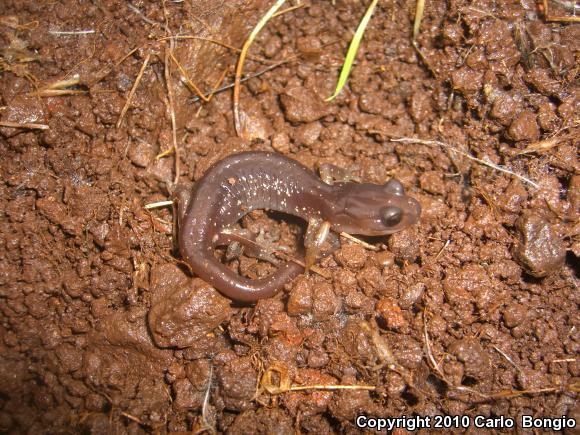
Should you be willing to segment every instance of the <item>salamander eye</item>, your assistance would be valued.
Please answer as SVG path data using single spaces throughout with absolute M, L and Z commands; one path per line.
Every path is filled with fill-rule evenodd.
M 384 186 L 386 190 L 390 193 L 395 195 L 400 196 L 404 195 L 404 188 L 401 182 L 393 178 L 392 178 Z
M 403 217 L 403 213 L 401 209 L 397 207 L 393 206 L 388 206 L 381 211 L 381 220 L 384 225 L 388 227 L 393 227 L 399 224 Z

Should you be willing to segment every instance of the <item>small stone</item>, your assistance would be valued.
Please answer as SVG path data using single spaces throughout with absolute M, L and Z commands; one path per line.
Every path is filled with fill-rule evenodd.
M 498 96 L 493 102 L 489 116 L 497 120 L 503 125 L 509 125 L 516 113 L 519 109 L 520 103 L 509 94 L 502 94 Z
M 319 283 L 313 290 L 313 311 L 314 319 L 318 321 L 324 321 L 329 319 L 333 315 L 339 312 L 341 307 L 341 299 L 334 294 L 331 284 L 325 283 Z
M 308 280 L 304 277 L 299 277 L 290 294 L 287 305 L 288 314 L 293 315 L 308 314 L 312 309 L 313 301 L 312 288 Z
M 530 213 L 520 218 L 516 223 L 516 228 L 518 232 L 518 241 L 515 246 L 514 253 L 515 258 L 526 270 L 530 274 L 536 277 L 543 277 L 559 269 L 564 263 L 566 250 L 561 237 L 558 233 L 555 227 L 548 222 L 542 217 L 533 213 Z
M 376 310 L 379 315 L 381 319 L 383 319 L 389 329 L 398 329 L 406 324 L 405 318 L 403 317 L 401 309 L 395 300 L 391 298 L 383 298 L 377 302 L 376 306 Z
M 418 238 L 416 230 L 413 226 L 392 235 L 389 240 L 388 243 L 389 250 L 395 255 L 395 257 L 401 260 L 405 260 L 410 262 L 414 262 L 420 254 L 420 244 L 417 242 Z
M 151 144 L 141 141 L 137 141 L 129 146 L 128 156 L 131 161 L 135 166 L 144 168 L 148 166 L 153 160 L 155 156 L 155 153 Z
M 284 110 L 286 119 L 291 122 L 312 122 L 322 118 L 330 113 L 330 109 L 329 105 L 325 105 L 321 98 L 311 91 L 304 88 L 296 88 L 291 93 L 280 95 L 280 101 Z
M 364 247 L 358 244 L 351 244 L 349 245 L 343 245 L 334 255 L 336 260 L 341 266 L 346 267 L 350 269 L 359 269 L 363 267 L 368 256 L 367 252 Z
M 446 184 L 441 173 L 437 171 L 428 171 L 421 174 L 419 182 L 422 189 L 430 193 L 438 195 L 444 195 L 446 192 Z
M 508 131 L 509 137 L 516 141 L 530 140 L 531 141 L 539 139 L 540 133 L 535 114 L 530 111 L 523 111 L 517 116 L 511 124 Z
M 290 150 L 290 140 L 288 134 L 283 132 L 278 132 L 273 135 L 272 140 L 272 148 L 276 151 L 282 154 L 287 154 Z
M 152 306 L 148 316 L 149 328 L 156 344 L 160 347 L 171 347 L 184 348 L 190 346 L 198 340 L 210 333 L 231 314 L 230 301 L 223 297 L 211 287 L 200 280 L 194 280 L 191 284 L 178 288 Z
M 519 326 L 527 318 L 528 309 L 525 305 L 517 302 L 514 302 L 509 305 L 506 308 L 503 312 L 503 318 L 504 322 L 508 328 L 513 328 Z

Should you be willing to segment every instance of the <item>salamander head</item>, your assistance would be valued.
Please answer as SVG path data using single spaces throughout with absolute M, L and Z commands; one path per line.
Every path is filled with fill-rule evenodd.
M 391 234 L 417 222 L 421 212 L 421 207 L 415 199 L 405 195 L 403 186 L 398 180 L 392 179 L 384 185 L 347 183 L 335 185 L 337 198 L 334 209 L 334 213 L 329 220 L 335 230 L 356 234 L 374 236 Z

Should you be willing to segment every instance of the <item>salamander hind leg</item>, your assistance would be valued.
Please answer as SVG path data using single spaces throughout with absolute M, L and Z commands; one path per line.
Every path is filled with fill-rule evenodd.
M 240 257 L 242 254 L 265 261 L 277 266 L 282 262 L 276 256 L 276 252 L 287 252 L 288 248 L 275 243 L 275 240 L 266 236 L 262 229 L 257 235 L 245 229 L 231 228 L 225 228 L 218 236 L 214 244 L 216 246 L 223 246 L 227 245 L 226 256 L 227 261 Z

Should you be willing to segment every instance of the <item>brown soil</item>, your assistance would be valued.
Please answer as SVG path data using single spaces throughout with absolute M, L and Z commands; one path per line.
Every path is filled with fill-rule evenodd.
M 254 43 L 245 71 L 254 74 L 285 58 L 290 61 L 244 83 L 241 96 L 245 141 L 234 130 L 231 90 L 219 93 L 208 103 L 199 102 L 182 82 L 164 37 L 171 33 L 211 38 L 238 48 L 272 1 L 213 2 L 198 0 L 175 2 L 109 0 L 44 2 L 3 0 L 0 5 L 0 122 L 46 124 L 47 130 L 0 127 L 0 433 L 53 432 L 127 433 L 215 430 L 232 433 L 356 432 L 355 417 L 361 413 L 382 417 L 450 415 L 580 417 L 578 402 L 580 334 L 578 278 L 580 186 L 578 158 L 580 98 L 580 25 L 545 22 L 532 0 L 505 2 L 428 2 L 418 41 L 423 61 L 410 41 L 415 2 L 380 2 L 367 30 L 348 87 L 335 101 L 327 104 L 349 41 L 369 1 L 306 1 L 302 7 L 272 19 Z M 319 264 L 331 277 L 301 276 L 277 296 L 252 306 L 234 305 L 181 266 L 172 248 L 172 209 L 145 210 L 144 205 L 172 197 L 176 165 L 180 183 L 196 181 L 211 164 L 234 150 L 276 150 L 311 166 L 330 161 L 369 181 L 381 183 L 395 175 L 423 205 L 421 223 L 389 238 L 370 240 L 382 250 L 377 253 L 343 240 L 341 249 Z M 174 43 L 173 54 L 199 88 L 211 91 L 224 71 L 229 84 L 238 53 L 205 39 L 181 39 Z M 303 224 L 256 212 L 242 223 L 292 246 Z M 272 382 L 293 385 L 369 385 L 376 389 L 287 391 L 265 390 L 259 379 L 265 373 L 273 374 Z M 272 266 L 244 256 L 230 264 L 252 278 L 268 272 Z M 34 91 L 77 74 L 80 80 L 63 95 L 37 96 Z M 391 142 L 400 136 L 440 141 L 481 160 L 476 162 L 437 144 Z M 173 145 L 170 106 L 175 112 L 179 165 L 172 154 L 155 158 Z M 116 123 L 146 58 L 141 82 L 119 127 Z M 483 160 L 510 169 L 517 177 L 482 164 Z M 572 14 L 554 3 L 554 15 Z M 168 92 L 166 66 L 170 66 L 172 93 Z M 73 35 L 57 32 L 91 30 Z

